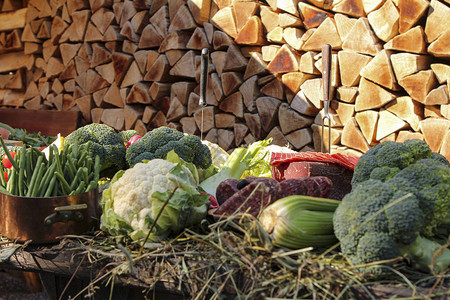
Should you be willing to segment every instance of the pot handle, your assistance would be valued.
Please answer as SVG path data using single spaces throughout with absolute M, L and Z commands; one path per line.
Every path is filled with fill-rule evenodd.
M 87 204 L 79 204 L 77 205 L 63 206 L 55 207 L 55 212 L 51 214 L 44 219 L 44 224 L 47 225 L 51 225 L 58 222 L 67 222 L 72 220 L 78 222 L 80 222 L 84 220 L 84 216 L 83 215 L 80 211 L 88 208 Z

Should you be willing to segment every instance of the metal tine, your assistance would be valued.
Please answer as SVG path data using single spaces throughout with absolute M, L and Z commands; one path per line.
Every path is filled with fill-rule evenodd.
M 199 106 L 201 106 L 201 122 L 200 137 L 203 141 L 203 112 L 204 108 L 206 105 L 206 97 L 207 79 L 209 63 L 209 51 L 207 48 L 203 48 L 201 54 L 201 63 L 200 84 L 200 91 Z
M 331 49 L 332 51 L 331 45 L 327 44 L 322 46 L 322 79 L 323 91 L 324 111 L 324 115 L 322 119 L 322 133 L 321 148 L 321 152 L 325 152 L 325 147 L 324 143 L 325 139 L 325 126 L 328 126 L 328 153 L 331 153 L 331 119 L 329 113 L 330 96 L 331 82 Z

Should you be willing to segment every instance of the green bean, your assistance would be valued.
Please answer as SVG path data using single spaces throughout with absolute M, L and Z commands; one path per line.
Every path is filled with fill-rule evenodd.
M 82 175 L 83 171 L 82 168 L 79 168 L 74 178 L 71 183 L 70 188 L 73 192 L 75 190 L 78 185 L 79 182 L 82 182 Z
M 20 196 L 24 196 L 24 175 L 26 159 L 26 147 L 24 144 L 23 146 L 18 152 L 19 159 L 19 164 L 18 183 L 18 195 Z
M 57 171 L 54 173 L 56 177 L 57 176 L 59 182 L 62 190 L 64 194 L 62 195 L 69 195 L 71 191 L 70 189 L 70 185 L 67 182 L 63 176 L 60 172 Z
M 86 182 L 81 182 L 77 189 L 76 189 L 74 194 L 78 194 L 82 193 L 85 189 L 86 184 L 84 183 Z
M 54 189 L 57 177 L 56 176 L 52 176 L 52 177 L 48 186 L 45 192 L 44 197 L 49 197 L 51 196 Z
M 52 163 L 47 169 L 39 186 L 39 191 L 38 193 L 39 197 L 43 197 L 47 190 L 49 184 L 54 176 L 54 172 L 56 168 L 56 163 Z
M 83 169 L 83 181 L 87 184 L 89 182 L 88 169 L 85 167 L 81 168 Z
M 34 185 L 29 187 L 29 192 L 31 189 L 31 197 L 37 197 L 38 195 L 39 189 L 38 178 L 42 178 L 42 174 L 43 175 L 46 168 L 46 163 L 42 162 L 37 175 L 36 178 Z
M 9 194 L 8 190 L 2 186 L 0 186 L 0 192 L 5 194 Z
M 6 188 L 7 182 L 5 176 L 4 170 L 2 166 L 0 164 L 0 186 L 4 188 Z
M 98 181 L 90 181 L 89 184 L 86 189 L 85 192 L 87 192 L 91 190 L 96 188 L 98 184 Z
M 37 176 L 39 172 L 39 167 L 40 169 L 42 162 L 43 164 L 43 156 L 39 156 L 37 160 L 37 162 L 33 172 L 31 180 L 30 185 L 26 194 L 26 197 L 30 197 L 34 186 L 36 184 Z
M 32 174 L 32 152 L 31 150 L 27 150 L 26 153 L 26 160 L 27 162 L 25 167 L 26 177 L 26 182 L 28 186 L 30 181 L 31 180 Z
M 9 160 L 13 166 L 14 168 L 18 170 L 19 168 L 19 167 L 15 161 L 12 157 L 3 139 L 3 138 L 0 137 L 0 141 L 2 145 L 3 149 Z
M 93 180 L 97 182 L 99 181 L 100 165 L 100 159 L 99 155 L 97 155 L 95 156 L 94 171 L 94 178 Z
M 15 195 L 14 191 L 15 187 L 14 188 L 15 182 L 15 173 L 16 175 L 15 169 L 10 169 L 8 175 L 8 180 L 6 189 L 7 189 L 10 194 Z

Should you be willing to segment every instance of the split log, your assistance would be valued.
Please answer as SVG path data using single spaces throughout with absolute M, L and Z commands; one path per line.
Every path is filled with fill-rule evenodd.
M 364 10 L 363 2 L 359 0 L 344 0 L 342 1 L 336 1 L 336 3 L 333 2 L 331 5 L 331 9 L 332 11 L 337 13 L 341 13 L 355 17 L 364 17 L 366 14 Z
M 95 69 L 101 76 L 103 78 L 110 84 L 111 84 L 114 82 L 115 78 L 114 70 L 114 66 L 112 62 L 109 62 L 111 63 L 101 65 L 96 67 Z
M 224 72 L 221 76 L 222 87 L 224 92 L 224 95 L 227 96 L 231 95 L 233 93 L 238 90 L 242 83 L 243 82 L 241 74 L 236 72 Z
M 273 59 L 268 66 L 268 70 L 272 73 L 280 73 L 295 72 L 299 70 L 299 64 L 300 56 L 297 52 L 292 50 L 289 46 L 285 44 L 280 48 Z
M 198 135 L 200 132 L 195 122 L 195 119 L 192 117 L 183 117 L 185 118 L 181 118 L 179 122 L 180 122 L 182 126 L 182 130 L 184 133 Z M 209 140 L 208 138 L 207 140 Z
M 434 74 L 432 70 L 428 70 L 424 71 L 420 71 L 414 74 L 405 77 L 400 80 L 399 83 L 406 91 L 411 98 L 415 100 L 425 104 L 426 97 L 431 90 L 436 87 L 438 83 Z
M 310 79 L 305 81 L 301 86 L 301 90 L 303 93 L 307 98 L 315 107 L 319 109 L 319 110 L 323 108 L 323 103 L 321 100 L 323 99 L 322 78 L 313 78 L 315 79 Z M 333 92 L 330 93 L 333 94 Z
M 423 105 L 407 96 L 397 98 L 393 101 L 386 105 L 387 110 L 408 123 L 414 131 L 419 131 L 419 123 L 423 117 Z
M 146 105 L 143 113 L 142 120 L 145 124 L 149 123 L 153 118 L 156 114 L 157 110 L 152 107 L 153 106 L 147 105 Z
M 24 8 L 5 13 L 0 14 L 0 31 L 7 31 L 19 28 L 24 28 L 26 23 L 26 20 L 27 8 Z
M 399 33 L 399 13 L 393 2 L 390 0 L 386 0 L 384 4 L 378 9 L 370 13 L 367 17 L 370 24 L 378 38 L 386 42 Z
M 187 0 L 187 4 L 191 12 L 194 19 L 198 24 L 202 24 L 209 21 L 211 5 L 211 0 Z
M 278 114 L 278 118 L 280 125 L 281 132 L 285 135 L 291 132 L 308 126 L 313 123 L 313 119 L 300 114 L 296 111 L 291 108 L 287 103 L 282 103 L 279 107 Z
M 291 72 L 282 75 L 281 80 L 284 86 L 295 94 L 297 94 L 300 90 L 301 85 L 307 80 L 314 78 L 313 74 L 309 74 L 301 72 Z
M 394 50 L 422 54 L 426 52 L 426 45 L 425 41 L 423 28 L 421 26 L 417 26 L 405 32 L 394 37 L 384 45 L 384 48 Z
M 95 43 L 93 44 L 92 45 L 92 56 L 90 62 L 90 68 L 94 68 L 99 65 L 105 64 L 111 62 L 111 58 L 112 54 L 103 46 L 101 44 Z
M 218 135 L 218 144 L 222 149 L 227 150 L 233 147 L 234 145 L 234 138 L 235 140 L 234 134 L 232 130 L 222 129 L 218 129 L 217 133 Z
M 428 14 L 426 20 L 425 28 L 425 32 L 427 43 L 431 43 L 438 39 L 440 35 L 444 33 L 449 30 L 450 23 L 448 17 L 450 14 L 450 7 L 441 2 L 437 0 L 431 0 L 430 5 L 430 9 L 428 10 Z
M 196 70 L 195 61 L 196 54 L 195 51 L 191 50 L 186 53 L 174 66 L 170 69 L 169 74 L 173 76 L 177 76 L 184 77 L 192 79 L 195 79 L 195 74 Z
M 431 58 L 426 55 L 421 55 L 409 53 L 397 53 L 391 55 L 391 61 L 394 72 L 397 79 L 399 81 L 405 77 L 418 72 L 419 71 L 428 69 L 430 65 Z
M 186 49 L 186 45 L 191 37 L 191 33 L 184 31 L 174 31 L 166 36 L 162 42 L 161 41 L 160 46 L 158 50 L 159 53 L 163 53 L 169 50 L 179 49 L 183 50 Z
M 372 57 L 349 50 L 343 50 L 338 52 L 338 57 L 340 76 L 341 82 L 343 86 L 348 86 L 348 87 L 357 85 L 359 82 L 361 77 L 360 74 L 361 70 L 372 60 Z
M 297 111 L 302 114 L 309 116 L 314 116 L 321 110 L 315 106 L 305 95 L 301 89 L 294 97 L 291 102 L 290 104 L 291 108 Z
M 292 27 L 299 27 L 303 25 L 303 23 L 301 19 L 297 16 L 287 13 L 279 13 L 278 16 L 278 25 L 283 28 Z
M 428 53 L 429 53 L 436 57 L 445 58 L 450 58 L 450 45 L 449 41 L 450 37 L 450 29 L 447 29 L 444 33 L 440 35 L 437 39 L 430 44 L 427 49 Z
M 141 118 L 143 114 L 144 107 L 135 105 L 133 106 L 129 105 L 125 105 L 123 111 L 125 123 L 124 128 L 126 130 L 133 129 L 135 125 L 137 120 Z
M 377 128 L 376 136 L 376 140 L 380 141 L 381 140 L 398 131 L 407 127 L 407 123 L 392 113 L 385 109 L 380 109 L 379 116 L 379 120 Z
M 225 33 L 219 30 L 215 30 L 213 36 L 213 46 L 214 50 L 224 50 L 228 48 L 230 46 L 234 44 L 234 41 Z
M 197 50 L 201 50 L 204 48 L 209 48 L 210 46 L 210 42 L 209 44 L 208 38 L 204 29 L 200 27 L 197 27 L 189 40 L 185 46 L 189 49 Z M 166 54 L 167 56 L 167 51 Z
M 351 118 L 345 125 L 342 132 L 341 140 L 341 144 L 350 148 L 358 150 L 364 153 L 369 150 L 369 145 L 366 140 L 364 136 L 358 127 L 355 118 Z
M 263 28 L 261 20 L 258 16 L 252 16 L 245 24 L 240 30 L 236 37 L 235 42 L 239 44 L 252 45 L 262 45 L 266 44 L 266 40 L 263 33 Z M 236 2 L 239 3 L 250 3 L 248 2 Z
M 274 29 L 267 33 L 266 37 L 269 42 L 274 43 L 281 44 L 285 44 L 286 42 L 283 37 L 283 28 L 281 27 L 275 27 Z
M 369 145 L 373 145 L 376 144 L 376 140 L 377 126 L 379 114 L 378 111 L 368 110 L 360 112 L 359 112 L 355 114 L 355 119 L 362 133 L 366 140 Z
M 314 28 L 319 27 L 319 26 L 326 18 L 331 17 L 332 17 L 332 14 L 324 10 L 320 9 L 305 2 L 302 2 L 298 3 L 298 8 L 303 21 L 303 23 L 306 29 Z
M 426 105 L 445 105 L 449 103 L 449 97 L 446 85 L 442 85 L 437 88 L 430 91 L 429 92 L 426 97 L 424 103 Z
M 443 84 L 448 81 L 449 81 L 450 77 L 450 66 L 445 64 L 439 63 L 433 63 L 432 65 L 431 63 L 431 68 L 433 71 L 435 75 L 437 80 L 438 80 L 439 84 Z
M 101 118 L 101 122 L 119 131 L 123 130 L 124 128 L 125 119 L 124 114 L 124 110 L 121 108 L 111 108 L 109 109 L 104 109 Z
M 263 60 L 267 62 L 271 62 L 274 58 L 279 50 L 280 50 L 281 46 L 277 45 L 269 45 L 261 47 L 261 51 Z
M 271 31 L 278 26 L 279 26 L 279 17 L 278 13 L 273 10 L 268 6 L 261 6 L 260 9 L 260 13 L 262 25 L 266 33 Z
M 210 20 L 211 24 L 212 24 L 233 38 L 236 38 L 237 34 L 236 23 L 233 13 L 232 8 L 230 7 L 226 7 L 224 8 L 219 10 Z
M 328 139 L 328 135 L 330 137 L 331 150 L 333 151 L 333 145 L 340 143 L 342 133 L 342 129 L 331 128 L 331 132 L 328 127 L 323 128 L 323 137 L 322 134 L 322 126 L 315 124 L 311 124 L 311 128 L 313 132 L 313 140 L 314 148 L 310 150 L 305 151 L 314 151 L 318 152 L 322 151 L 322 143 L 324 151 L 329 151 L 330 147 Z
M 134 103 L 150 104 L 152 100 L 149 94 L 149 88 L 150 84 L 145 82 L 136 82 L 132 87 L 128 95 L 125 100 L 125 102 L 129 104 Z
M 312 130 L 309 128 L 303 128 L 290 133 L 285 136 L 287 141 L 291 144 L 294 149 L 300 149 L 304 147 L 313 142 L 313 137 Z
M 236 122 L 236 118 L 233 114 L 223 113 L 219 113 L 215 115 L 215 119 L 216 127 L 219 128 L 234 128 L 234 126 Z
M 371 28 L 368 19 L 362 17 L 357 20 L 352 28 L 346 37 L 342 44 L 342 49 L 352 50 L 360 53 L 374 56 L 383 48 L 377 37 Z
M 287 27 L 289 28 L 284 28 L 283 33 L 283 37 L 282 37 L 286 43 L 296 50 L 300 50 L 302 49 L 305 42 L 306 38 L 302 38 L 305 36 L 305 32 L 303 29 L 291 27 Z
M 243 101 L 245 106 L 249 112 L 255 112 L 256 110 L 254 99 L 258 96 L 259 92 L 259 88 L 257 84 L 258 77 L 256 76 L 252 76 L 243 83 L 240 85 L 239 90 L 243 97 Z
M 2 73 L 16 70 L 27 66 L 28 62 L 33 57 L 30 55 L 25 55 L 24 53 L 18 52 L 10 52 L 8 53 L 0 54 L 0 73 Z
M 396 141 L 398 143 L 402 143 L 406 141 L 406 140 L 415 139 L 424 140 L 423 135 L 419 132 L 414 132 L 403 130 L 402 130 L 398 132 L 398 133 Z
M 96 107 L 102 107 L 102 108 L 107 106 L 104 102 L 104 97 L 108 90 L 108 88 L 104 88 L 102 89 L 97 91 L 93 93 L 93 100 Z
M 354 104 L 337 101 L 332 101 L 331 104 L 331 108 L 333 108 L 336 112 L 339 117 L 341 124 L 345 125 L 350 119 L 354 117 L 355 113 L 355 106 Z
M 169 77 L 170 65 L 165 55 L 160 55 L 153 64 L 149 67 L 147 72 L 144 77 L 145 82 L 146 81 L 164 81 L 168 80 Z M 147 68 L 149 66 L 148 62 L 147 64 Z
M 223 99 L 220 103 L 218 107 L 223 111 L 226 112 L 231 113 L 235 116 L 241 118 L 244 116 L 243 102 L 243 98 L 241 93 L 239 91 L 234 93 Z
M 167 118 L 163 112 L 158 110 L 153 118 L 149 123 L 147 127 L 148 130 L 150 130 L 164 126 L 168 126 Z
M 259 114 L 257 114 L 245 113 L 244 115 L 245 123 L 250 131 L 253 138 L 253 140 L 263 138 L 263 134 L 262 129 L 261 122 Z M 245 137 L 244 140 L 247 144 L 249 142 Z
M 119 87 L 118 87 L 116 83 L 113 83 L 108 89 L 105 95 L 104 94 L 103 102 L 114 105 L 116 107 L 122 108 L 125 106 L 125 102 L 120 93 Z
M 430 4 L 429 1 L 423 0 L 398 0 L 399 18 L 399 32 L 404 33 L 406 32 L 418 23 L 418 22 L 426 13 Z
M 168 33 L 175 32 L 173 31 L 191 30 L 195 29 L 197 26 L 195 21 L 187 5 L 182 5 L 184 6 L 179 7 L 175 15 L 172 20 L 171 18 L 170 24 L 168 29 Z
M 368 109 L 379 108 L 383 106 L 395 98 L 395 95 L 378 85 L 369 81 L 364 78 L 361 78 L 359 86 L 359 93 L 356 98 L 355 105 L 355 109 L 357 112 Z
M 197 110 L 194 114 L 194 119 L 197 126 L 202 132 L 207 132 L 213 128 L 215 127 L 214 107 L 212 106 L 207 106 Z
M 248 127 L 244 124 L 235 122 L 234 127 L 235 144 L 237 147 L 241 146 L 242 143 L 245 137 L 249 131 Z
M 327 44 L 331 45 L 332 49 L 340 49 L 342 45 L 342 42 L 338 33 L 335 22 L 333 18 L 326 18 L 320 25 L 305 42 L 302 47 L 302 50 L 307 51 L 320 51 L 323 45 Z
M 211 88 L 214 94 L 216 100 L 220 102 L 223 99 L 224 95 L 221 79 L 217 73 L 212 73 L 208 82 L 208 87 L 212 87 Z M 207 102 L 208 104 L 208 100 L 207 98 Z M 207 92 L 208 94 L 208 89 Z
M 338 14 L 335 14 L 334 18 L 336 25 L 337 30 L 339 34 L 341 40 L 343 41 L 345 40 L 355 24 L 357 20 L 357 19 L 350 18 L 347 16 L 342 14 L 336 13 Z
M 316 54 L 317 56 L 317 52 L 309 51 L 308 51 L 301 56 L 299 64 L 299 68 L 300 72 L 306 73 L 309 74 L 315 74 L 317 75 L 322 73 L 316 68 L 315 64 L 316 60 L 315 59 Z
M 255 75 L 261 75 L 266 73 L 267 71 L 267 64 L 263 59 L 263 58 L 262 54 L 258 52 L 253 52 L 255 53 L 252 53 L 247 65 L 245 69 L 245 72 L 243 78 L 245 80 Z
M 260 97 L 255 100 L 257 108 L 261 126 L 264 131 L 267 132 L 273 127 L 278 120 L 278 109 L 281 104 L 281 101 L 275 98 L 271 97 Z
M 93 107 L 92 103 L 92 99 L 91 95 L 87 95 L 80 97 L 75 100 L 77 106 L 80 110 L 84 119 L 85 119 L 87 123 L 91 122 L 91 110 Z
M 248 64 L 248 59 L 243 56 L 238 47 L 234 45 L 230 45 L 226 53 L 224 66 L 222 71 L 226 72 L 233 71 L 244 71 Z
M 388 50 L 381 50 L 365 67 L 361 69 L 360 74 L 363 77 L 373 82 L 391 90 L 398 90 L 400 89 L 397 83 L 391 63 L 390 59 L 392 52 Z

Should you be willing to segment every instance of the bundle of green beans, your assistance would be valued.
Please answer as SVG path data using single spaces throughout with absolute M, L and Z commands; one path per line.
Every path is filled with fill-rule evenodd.
M 7 174 L 7 181 L 2 171 L 0 175 L 0 192 L 18 196 L 31 197 L 46 197 L 74 195 L 86 192 L 96 188 L 98 185 L 100 165 L 100 158 L 97 156 L 93 158 L 89 143 L 83 145 L 73 144 L 59 151 L 55 145 L 49 146 L 49 156 L 47 160 L 45 154 L 35 147 L 28 148 L 24 145 L 21 149 L 18 150 L 16 155 L 13 159 L 0 136 L 1 143 L 13 167 L 6 170 Z

